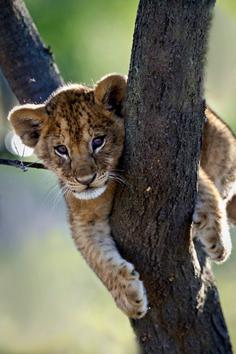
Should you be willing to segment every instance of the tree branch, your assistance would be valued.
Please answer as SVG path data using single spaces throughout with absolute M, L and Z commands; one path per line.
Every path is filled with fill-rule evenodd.
M 213 10 L 214 0 L 191 1 L 187 0 L 167 1 L 140 0 L 136 22 L 128 85 L 128 98 L 126 108 L 126 144 L 123 164 L 125 168 L 127 181 L 132 185 L 132 190 L 119 187 L 116 197 L 112 219 L 112 230 L 116 241 L 124 257 L 134 263 L 144 281 L 151 308 L 149 312 L 143 319 L 132 322 L 143 353 L 148 354 L 166 353 L 167 354 L 232 353 L 231 347 L 210 267 L 201 251 L 198 259 L 190 237 L 190 225 L 196 197 L 196 187 L 202 128 L 204 120 L 203 79 L 203 67 L 207 45 L 208 31 Z
M 19 168 L 25 171 L 29 168 L 42 169 L 46 169 L 46 167 L 42 164 L 41 163 L 29 162 L 16 160 L 4 159 L 0 158 L 0 165 L 4 165 L 8 166 L 15 167 Z
M 64 84 L 57 67 L 54 62 L 51 51 L 44 45 L 42 41 L 23 1 L 21 0 L 0 0 L 0 65 L 4 75 L 8 81 L 11 88 L 21 103 L 30 102 L 38 103 L 44 101 L 57 88 Z

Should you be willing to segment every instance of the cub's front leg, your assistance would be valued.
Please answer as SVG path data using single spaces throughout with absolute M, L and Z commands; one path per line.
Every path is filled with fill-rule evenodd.
M 217 189 L 212 181 L 208 177 L 202 168 L 200 166 L 198 182 L 198 192 L 197 201 L 193 217 L 193 237 L 197 237 L 201 242 L 210 258 L 217 262 L 222 262 L 226 260 L 230 254 L 232 248 L 226 211 L 226 206 Z
M 108 218 L 100 219 L 94 215 L 94 217 L 89 220 L 84 216 L 76 214 L 71 215 L 72 235 L 77 247 L 87 262 L 113 296 L 117 306 L 130 318 L 141 318 L 147 313 L 147 299 L 143 283 L 139 278 L 139 273 L 135 270 L 133 265 L 122 258 L 118 251 L 114 242 L 110 235 L 110 229 L 108 221 Z M 90 203 L 87 200 L 87 205 Z

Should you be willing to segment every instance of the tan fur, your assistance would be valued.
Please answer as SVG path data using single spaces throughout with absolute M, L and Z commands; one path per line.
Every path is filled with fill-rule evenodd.
M 133 266 L 121 257 L 111 236 L 109 220 L 115 188 L 115 181 L 120 179 L 115 170 L 123 149 L 124 137 L 123 105 L 126 88 L 126 78 L 113 74 L 101 79 L 92 89 L 81 85 L 73 85 L 65 86 L 53 93 L 43 105 L 25 105 L 14 108 L 10 113 L 9 117 L 16 132 L 25 144 L 35 148 L 35 152 L 45 165 L 57 175 L 63 191 L 68 208 L 73 239 L 77 247 L 88 263 L 111 293 L 118 307 L 131 318 L 139 318 L 143 317 L 147 310 L 147 300 L 143 284 Z M 200 239 L 210 257 L 216 261 L 223 261 L 230 254 L 231 246 L 226 213 L 226 205 L 232 198 L 235 193 L 236 167 L 235 150 L 235 139 L 227 126 L 218 119 L 208 108 L 206 112 L 208 119 L 204 132 L 204 136 L 198 187 L 198 198 L 193 218 L 193 236 Z M 103 137 L 104 143 L 98 150 L 92 151 L 94 137 Z M 234 203 L 228 204 L 228 208 L 231 212 L 230 218 L 234 219 L 235 214 Z M 67 148 L 67 154 L 57 147 L 62 145 Z
M 229 231 L 228 220 L 234 224 L 236 220 L 236 205 L 234 196 L 236 193 L 236 142 L 235 137 L 229 128 L 211 109 L 207 108 L 206 112 L 207 121 L 204 128 L 202 148 L 198 184 L 198 194 L 197 201 L 193 218 L 193 236 L 200 239 L 210 257 L 217 262 L 221 262 L 226 260 L 230 254 L 232 246 Z
M 231 241 L 229 232 L 229 228 L 227 220 L 226 207 L 214 183 L 209 178 L 200 166 L 198 184 L 198 192 L 197 201 L 193 217 L 194 224 L 193 225 L 193 236 L 199 238 L 205 248 L 206 251 L 212 260 L 219 262 L 226 260 L 231 251 Z
M 111 236 L 108 218 L 111 210 L 113 197 L 115 189 L 115 179 L 120 179 L 115 170 L 123 149 L 124 137 L 123 105 L 126 88 L 126 79 L 119 75 L 110 75 L 100 80 L 94 88 L 78 85 L 69 85 L 58 90 L 42 105 L 25 105 L 14 108 L 10 113 L 9 117 L 16 132 L 25 144 L 35 148 L 35 152 L 39 158 L 43 160 L 44 164 L 58 176 L 68 206 L 72 235 L 76 245 L 87 262 L 111 293 L 118 307 L 131 318 L 141 318 L 147 312 L 147 300 L 142 282 L 132 264 L 123 259 L 119 253 Z M 104 187 L 105 191 L 94 199 L 81 200 L 77 197 L 85 197 L 87 192 L 87 181 L 96 174 L 96 178 L 88 185 L 92 192 Z M 92 151 L 92 145 L 93 138 L 99 136 L 105 136 L 105 144 L 97 153 Z M 69 157 L 60 157 L 54 152 L 57 145 L 66 145 Z

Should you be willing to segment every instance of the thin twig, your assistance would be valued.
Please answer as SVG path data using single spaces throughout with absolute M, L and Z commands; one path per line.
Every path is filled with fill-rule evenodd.
M 23 170 L 27 169 L 28 168 L 45 169 L 47 168 L 42 164 L 40 163 L 29 162 L 16 160 L 2 159 L 0 157 L 0 165 L 5 165 L 19 168 Z

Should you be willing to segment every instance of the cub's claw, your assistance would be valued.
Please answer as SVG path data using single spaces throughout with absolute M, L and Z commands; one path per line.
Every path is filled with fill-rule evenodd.
M 231 243 L 227 242 L 224 242 L 226 238 L 224 234 L 224 237 L 216 237 L 215 235 L 208 239 L 200 238 L 200 240 L 204 247 L 205 251 L 210 258 L 212 260 L 218 263 L 221 263 L 227 260 L 231 252 Z
M 127 262 L 119 271 L 116 283 L 114 287 L 111 291 L 112 295 L 114 298 L 118 307 L 129 317 L 134 319 L 138 319 L 143 317 L 146 313 L 148 308 L 148 303 L 143 283 L 139 278 L 139 272 L 135 271 L 133 265 Z
M 231 252 L 232 247 L 230 234 L 229 229 L 225 215 L 222 213 L 220 218 L 218 220 L 211 215 L 204 214 L 204 215 L 200 212 L 195 211 L 193 218 L 193 236 L 199 239 L 203 245 L 206 252 L 209 257 L 214 261 L 218 263 L 224 262 L 229 256 Z

